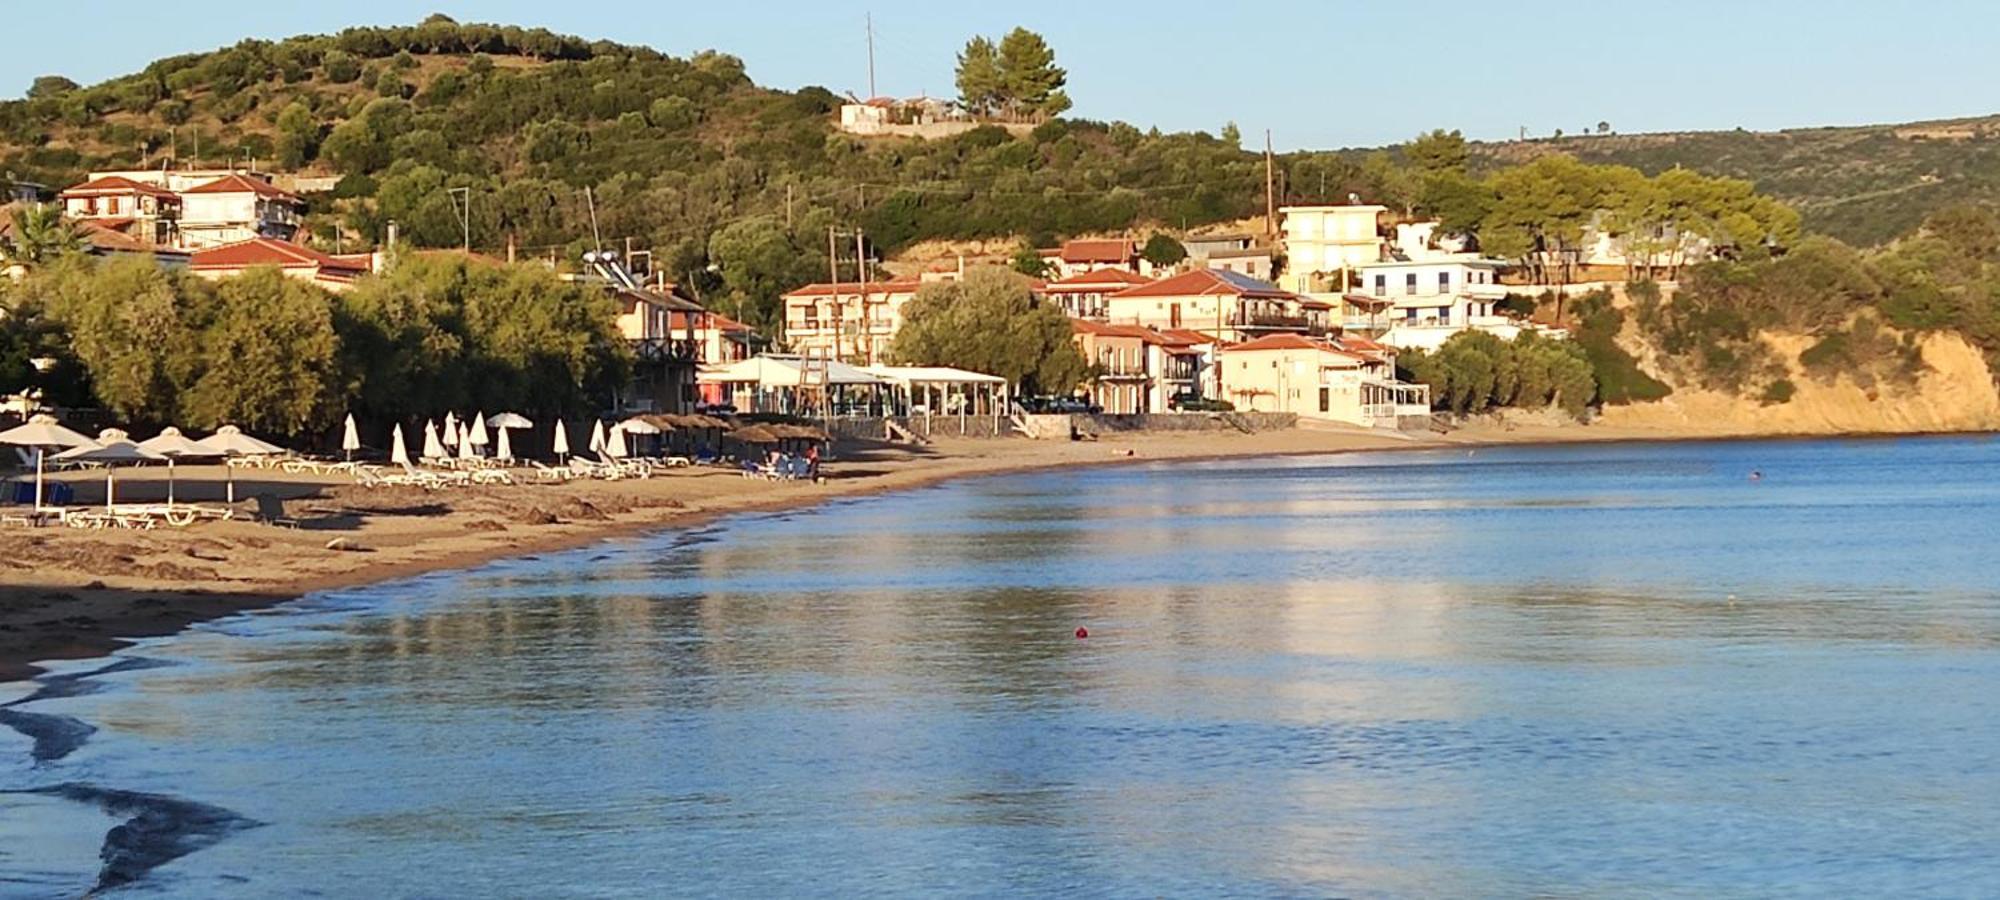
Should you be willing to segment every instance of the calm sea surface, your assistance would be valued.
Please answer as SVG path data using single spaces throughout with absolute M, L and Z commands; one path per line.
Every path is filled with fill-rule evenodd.
M 1134 467 L 992 478 L 328 595 L 149 642 L 111 660 L 66 664 L 37 699 L 1 708 L 0 896 L 75 896 L 100 883 L 135 897 L 787 895 L 1456 896 L 2000 895 L 2000 443 L 1980 438 L 1499 449 Z M 0 704 L 38 689 L 0 686 Z

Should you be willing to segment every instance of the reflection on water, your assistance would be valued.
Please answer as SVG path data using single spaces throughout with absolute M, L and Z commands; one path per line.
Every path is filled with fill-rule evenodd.
M 31 766 L 23 737 L 0 734 L 0 789 L 75 783 L 185 798 L 261 824 L 161 866 L 129 891 L 193 896 L 350 895 L 922 894 L 1283 895 L 1994 893 L 2000 890 L 2000 700 L 2000 591 L 1993 576 L 1999 447 L 1983 439 L 1486 450 L 1150 467 L 995 478 L 328 596 L 146 644 L 131 654 L 172 664 L 96 676 L 103 689 L 21 705 L 99 729 L 63 760 Z M 77 893 L 92 884 L 107 816 L 42 795 L 0 795 L 0 893 Z

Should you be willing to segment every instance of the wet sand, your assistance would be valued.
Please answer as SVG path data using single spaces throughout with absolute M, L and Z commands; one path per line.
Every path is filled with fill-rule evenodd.
M 724 468 L 675 469 L 651 479 L 463 488 L 433 492 L 411 487 L 362 488 L 347 477 L 252 470 L 238 473 L 237 497 L 276 493 L 300 524 L 295 529 L 235 520 L 143 531 L 0 528 L 0 558 L 12 564 L 0 573 L 0 681 L 32 677 L 36 661 L 104 656 L 128 639 L 170 634 L 194 623 L 295 598 L 305 593 L 571 547 L 629 533 L 690 526 L 720 515 L 791 508 L 843 497 L 916 487 L 958 477 L 1077 465 L 1421 448 L 1458 445 L 1690 438 L 1702 435 L 1599 426 L 1522 427 L 1412 436 L 1352 429 L 1301 429 L 1250 434 L 1205 432 L 1110 435 L 1096 442 L 942 439 L 925 446 L 877 445 L 843 447 L 821 484 L 752 481 Z M 223 469 L 185 465 L 178 470 L 180 500 L 219 504 L 223 495 Z M 160 502 L 167 495 L 165 469 L 131 470 L 117 480 L 119 502 Z M 102 474 L 66 473 L 81 506 L 104 499 Z

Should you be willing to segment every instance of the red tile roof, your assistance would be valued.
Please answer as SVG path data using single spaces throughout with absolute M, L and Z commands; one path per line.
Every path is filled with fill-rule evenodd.
M 1215 337 L 1196 331 L 1185 329 L 1169 329 L 1161 329 L 1161 334 L 1171 339 L 1188 345 L 1211 344 L 1219 342 Z
M 1104 268 L 1079 273 L 1047 283 L 1044 288 L 1049 293 L 1065 293 L 1099 291 L 1108 288 L 1119 290 L 1138 285 L 1150 284 L 1153 280 L 1125 269 L 1113 268 Z
M 1142 297 L 1181 297 L 1214 295 L 1248 297 L 1262 299 L 1301 300 L 1297 295 L 1265 282 L 1239 274 L 1206 269 L 1198 269 L 1136 287 L 1111 295 L 1115 298 Z
M 329 270 L 328 274 L 352 276 L 364 273 L 368 270 L 365 264 L 332 256 L 300 245 L 268 238 L 255 238 L 201 250 L 193 254 L 191 268 L 199 270 L 241 269 L 270 264 L 281 268 L 309 268 Z
M 237 173 L 233 173 L 188 189 L 183 194 L 253 193 L 263 197 L 288 200 L 297 202 L 298 198 L 294 195 L 278 188 L 266 181 Z
M 896 279 L 888 281 L 870 281 L 866 286 L 868 295 L 902 293 L 913 293 L 923 285 L 919 279 Z M 835 285 L 831 283 L 811 283 L 792 290 L 783 295 L 787 298 L 802 297 L 830 297 L 836 295 Z M 838 294 L 857 294 L 861 286 L 859 282 L 843 282 L 838 285 Z
M 58 196 L 62 198 L 116 194 L 140 194 L 168 200 L 178 200 L 178 196 L 164 188 L 120 176 L 104 176 L 66 189 Z
M 1136 246 L 1130 240 L 1116 239 L 1100 240 L 1070 240 L 1061 247 L 1060 255 L 1063 261 L 1069 263 L 1127 263 L 1136 255 Z
M 1249 341 L 1224 347 L 1223 352 L 1249 352 L 1279 350 L 1315 350 L 1335 354 L 1363 362 L 1386 362 L 1393 356 L 1393 352 L 1375 343 L 1359 339 L 1337 339 L 1320 338 L 1288 333 L 1266 335 Z

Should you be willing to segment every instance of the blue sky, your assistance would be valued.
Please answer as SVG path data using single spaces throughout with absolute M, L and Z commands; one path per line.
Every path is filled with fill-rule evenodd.
M 1607 120 L 1620 131 L 1786 127 L 1917 120 L 2000 112 L 2000 57 L 1981 45 L 2000 27 L 2000 9 L 1977 2 L 1873 3 L 1783 0 L 1625 4 L 1523 0 L 1511 3 L 1295 2 L 995 3 L 962 8 L 942 2 L 641 2 L 610 0 L 589 3 L 356 0 L 208 5 L 162 14 L 158 2 L 106 0 L 54 3 L 19 0 L 4 15 L 10 34 L 0 55 L 0 94 L 17 97 L 37 74 L 60 73 L 86 83 L 135 70 L 156 57 L 226 45 L 247 36 L 274 38 L 362 24 L 410 23 L 435 10 L 459 19 L 519 24 L 655 47 L 680 55 L 711 47 L 740 56 L 759 83 L 788 88 L 811 84 L 863 94 L 867 86 L 863 13 L 875 16 L 878 89 L 891 95 L 952 94 L 953 54 L 972 33 L 999 34 L 1019 23 L 1046 34 L 1070 74 L 1073 115 L 1176 129 L 1216 130 L 1233 119 L 1251 144 L 1268 127 L 1280 149 L 1373 145 L 1401 140 L 1431 127 L 1457 128 L 1478 139 L 1569 131 Z

